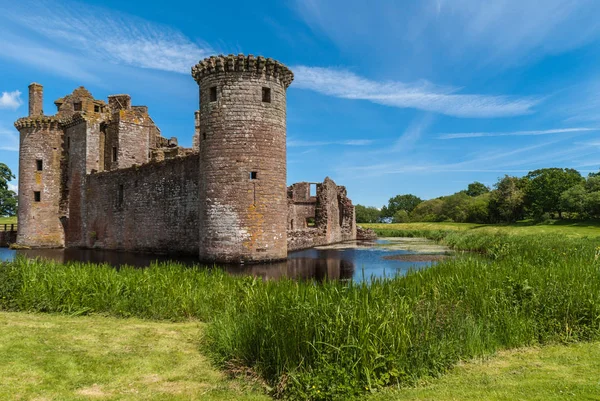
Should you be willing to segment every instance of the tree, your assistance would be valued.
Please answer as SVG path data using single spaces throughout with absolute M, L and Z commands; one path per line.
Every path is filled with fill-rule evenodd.
M 490 219 L 489 212 L 489 206 L 491 194 L 492 193 L 488 192 L 470 199 L 471 201 L 467 208 L 467 222 L 484 224 L 489 223 Z
M 424 201 L 413 194 L 406 194 L 404 195 L 398 195 L 392 198 L 390 198 L 387 207 L 382 208 L 382 217 L 393 217 L 396 212 L 400 210 L 404 210 L 408 213 L 410 213 L 414 210 L 417 205 Z
M 468 214 L 468 209 L 470 202 L 472 198 L 467 195 L 464 191 L 462 191 L 443 198 L 443 204 L 441 210 L 441 214 L 447 218 L 455 222 L 466 222 Z
M 8 187 L 8 182 L 14 179 L 15 177 L 8 166 L 4 163 L 0 163 L 0 216 L 13 216 L 16 214 L 17 206 L 17 196 L 14 191 L 10 190 Z
M 369 207 L 358 204 L 355 207 L 356 223 L 375 223 L 379 222 L 381 215 L 381 211 L 374 207 Z
M 392 218 L 392 222 L 395 223 L 405 223 L 410 221 L 409 215 L 407 211 L 405 210 L 398 210 L 394 215 Z
M 466 194 L 471 197 L 476 197 L 484 194 L 490 192 L 490 191 L 489 187 L 488 187 L 482 183 L 476 181 L 468 185 L 468 187 L 466 191 Z
M 562 210 L 569 213 L 577 213 L 580 217 L 584 217 L 587 213 L 586 208 L 586 203 L 587 193 L 584 185 L 577 185 L 568 189 L 561 194 L 560 201 Z
M 524 217 L 524 199 L 523 182 L 518 178 L 506 175 L 495 184 L 496 189 L 491 192 L 489 202 L 489 217 L 491 222 L 514 222 Z
M 562 206 L 560 200 L 561 194 L 573 186 L 583 183 L 584 179 L 579 172 L 573 169 L 553 168 L 537 169 L 531 172 L 526 176 L 527 182 L 525 190 L 525 196 L 526 203 L 534 216 L 540 216 L 545 213 L 558 213 L 559 218 L 562 218 Z
M 438 198 L 425 201 L 416 206 L 414 210 L 410 213 L 411 221 L 433 222 L 438 221 L 442 221 L 446 219 L 442 214 L 442 209 L 444 202 L 442 199 Z

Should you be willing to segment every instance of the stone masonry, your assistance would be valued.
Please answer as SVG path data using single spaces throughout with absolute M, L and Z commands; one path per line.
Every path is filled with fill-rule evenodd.
M 197 254 L 201 260 L 225 263 L 248 263 L 286 259 L 288 251 L 356 239 L 354 208 L 343 187 L 338 186 L 329 178 L 316 185 L 316 196 L 310 196 L 310 183 L 299 183 L 286 188 L 286 91 L 293 79 L 293 74 L 287 67 L 275 60 L 243 55 L 206 58 L 191 69 L 200 90 L 199 109 L 195 114 L 193 148 L 179 147 L 176 138 L 165 139 L 149 114 L 147 106 L 132 106 L 130 95 L 110 95 L 107 102 L 96 99 L 83 87 L 56 101 L 57 113 L 51 117 L 43 114 L 43 86 L 34 83 L 29 86 L 29 116 L 20 119 L 14 124 L 20 132 L 19 205 L 18 245 L 33 247 L 83 247 L 148 252 Z

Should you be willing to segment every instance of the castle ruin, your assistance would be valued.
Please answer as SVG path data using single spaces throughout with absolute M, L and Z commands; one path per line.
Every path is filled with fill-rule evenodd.
M 17 245 L 35 248 L 81 247 L 142 252 L 195 254 L 203 261 L 230 263 L 248 263 L 286 259 L 288 251 L 356 239 L 354 208 L 344 189 L 328 178 L 320 184 L 298 183 L 286 188 L 286 91 L 293 79 L 292 71 L 278 61 L 261 57 L 229 55 L 207 58 L 192 68 L 192 75 L 199 86 L 199 109 L 195 114 L 195 130 L 192 149 L 180 147 L 175 138 L 165 139 L 144 106 L 132 106 L 130 95 L 111 95 L 106 102 L 96 99 L 83 87 L 56 101 L 57 113 L 49 117 L 43 113 L 43 87 L 35 82 L 29 86 L 29 115 L 14 122 L 20 133 L 19 197 Z

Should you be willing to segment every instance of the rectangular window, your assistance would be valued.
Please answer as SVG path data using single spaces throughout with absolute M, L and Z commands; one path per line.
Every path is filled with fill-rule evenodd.
M 95 105 L 94 108 L 94 112 L 95 112 L 99 113 L 100 111 L 100 107 L 99 105 Z
M 112 150 L 112 161 L 115 162 L 117 161 L 118 154 L 117 149 L 117 147 L 113 147 Z
M 252 180 L 256 180 L 257 178 L 257 172 L 250 172 L 250 179 Z
M 43 161 L 39 159 L 37 160 L 36 161 L 36 165 L 37 171 L 42 171 L 43 169 Z
M 118 206 L 121 207 L 123 203 L 124 199 L 124 189 L 122 183 L 118 188 Z
M 210 102 L 214 102 L 217 101 L 217 88 L 218 87 L 214 86 L 210 88 Z
M 41 192 L 37 191 L 35 191 L 34 194 L 34 201 L 36 202 L 40 202 L 41 200 Z
M 74 107 L 74 111 L 82 111 L 82 104 L 81 102 L 77 102 L 73 104 Z
M 264 102 L 271 103 L 271 89 L 267 87 L 263 87 L 262 90 L 262 101 Z

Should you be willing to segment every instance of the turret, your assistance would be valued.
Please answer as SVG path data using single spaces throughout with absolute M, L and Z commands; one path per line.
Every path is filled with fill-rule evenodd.
M 202 260 L 220 262 L 256 262 L 286 259 L 287 253 L 286 142 L 286 91 L 293 79 L 293 74 L 287 67 L 275 60 L 243 55 L 230 55 L 207 58 L 192 68 L 192 74 L 200 88 L 199 146 L 200 162 L 199 200 L 200 256 Z
M 63 247 L 65 243 L 64 236 L 64 230 L 60 220 L 60 208 L 62 181 L 62 171 L 61 166 L 63 147 L 63 137 L 59 120 L 55 117 L 35 115 L 19 119 L 15 124 L 20 133 L 18 215 L 18 224 L 17 244 L 24 246 L 41 248 L 46 247 L 52 248 Z M 37 103 L 39 99 L 34 99 L 33 104 Z M 40 92 L 34 92 L 35 96 Z

